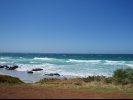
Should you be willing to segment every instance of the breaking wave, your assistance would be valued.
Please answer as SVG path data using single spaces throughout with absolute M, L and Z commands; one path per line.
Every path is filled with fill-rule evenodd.
M 83 63 L 98 63 L 102 61 L 100 60 L 78 60 L 70 59 L 66 62 L 70 62 Z
M 108 76 L 113 74 L 114 70 L 118 69 L 119 68 L 125 68 L 129 67 L 133 68 L 133 61 L 119 61 L 107 60 L 90 60 L 84 59 L 86 60 L 80 59 L 68 58 L 66 59 L 65 57 L 60 59 L 57 57 L 49 58 L 51 57 L 39 57 L 35 56 L 31 57 L 0 57 L 0 64 L 3 65 L 5 64 L 9 65 L 13 65 L 15 64 L 19 66 L 19 68 L 15 70 L 20 71 L 28 71 L 33 69 L 34 68 L 41 68 L 44 70 L 36 73 L 41 73 L 43 75 L 45 73 L 58 73 L 62 75 L 78 76 L 82 76 L 95 75 L 103 75 Z
M 103 64 L 110 65 L 125 65 L 126 62 L 124 61 L 117 61 L 105 60 L 105 63 Z
M 40 58 L 36 57 L 32 59 L 37 60 L 57 60 L 54 58 L 48 58 L 44 57 L 46 58 Z
M 133 64 L 125 64 L 128 66 L 133 68 Z

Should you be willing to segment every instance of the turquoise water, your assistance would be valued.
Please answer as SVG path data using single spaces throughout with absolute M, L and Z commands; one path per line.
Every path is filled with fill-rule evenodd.
M 111 76 L 116 69 L 121 68 L 129 68 L 127 67 L 133 68 L 133 55 L 131 54 L 123 55 L 125 54 L 118 54 L 120 55 L 112 54 L 40 54 L 16 53 L 1 53 L 0 56 L 0 65 L 17 65 L 20 67 L 16 70 L 19 72 L 24 72 L 30 70 L 34 68 L 43 68 L 44 70 L 40 72 L 36 72 L 41 75 L 42 75 L 46 73 L 58 73 L 62 75 L 69 76 L 76 76 L 85 77 L 91 75 L 98 75 Z M 1 73 L 1 69 L 0 71 Z

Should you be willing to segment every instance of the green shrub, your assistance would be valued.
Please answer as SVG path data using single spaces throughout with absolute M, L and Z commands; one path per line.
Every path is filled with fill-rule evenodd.
M 133 84 L 133 69 L 129 68 L 125 69 L 118 69 L 115 71 L 114 72 L 112 76 L 113 77 L 98 76 L 89 76 L 85 78 L 78 78 L 78 80 L 88 83 L 86 82 L 97 82 L 110 84 L 114 83 L 119 85 L 123 84 L 121 85 L 132 84 Z M 45 79 L 39 81 L 38 83 L 43 83 L 52 81 L 50 82 L 53 82 L 58 80 L 60 79 L 54 79 L 56 78 L 51 79 L 47 79 L 43 78 Z M 78 84 L 80 83 L 76 83 L 74 84 Z M 65 80 L 67 80 L 66 78 Z
M 124 84 L 122 85 L 126 84 L 133 83 L 133 69 L 129 68 L 125 69 L 117 69 L 114 73 L 112 79 L 113 77 L 113 81 L 117 84 Z
M 0 83 L 8 83 L 17 84 L 24 83 L 18 78 L 6 75 L 0 75 Z
M 128 80 L 130 83 L 133 83 L 133 69 L 129 68 L 128 68 L 126 69 L 125 70 L 127 74 Z
M 112 83 L 112 77 L 107 77 L 105 80 L 106 83 Z
M 98 76 L 89 76 L 85 78 L 81 78 L 82 81 L 87 82 L 94 82 L 92 81 L 100 82 L 109 83 L 122 84 L 122 85 L 129 84 L 133 84 L 133 69 L 129 68 L 125 69 L 118 69 L 115 71 L 114 72 L 112 77 Z

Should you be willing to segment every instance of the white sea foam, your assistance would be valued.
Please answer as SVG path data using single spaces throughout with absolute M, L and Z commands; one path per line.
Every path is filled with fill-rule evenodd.
M 95 69 L 97 68 L 93 67 L 91 70 L 89 66 L 84 66 L 86 67 L 78 68 L 81 66 L 66 65 L 59 65 L 47 63 L 43 63 L 41 64 L 16 64 L 20 67 L 15 70 L 20 71 L 25 71 L 23 72 L 28 71 L 29 71 L 35 68 L 41 68 L 44 70 L 42 71 L 36 72 L 33 74 L 40 74 L 42 76 L 46 73 L 59 73 L 60 75 L 67 76 L 74 76 L 81 77 L 85 77 L 93 75 L 103 75 L 108 76 L 108 72 L 107 74 L 106 72 L 101 70 L 102 71 L 96 70 Z
M 46 63 L 44 64 L 33 64 L 35 65 L 27 64 L 18 64 L 19 68 L 18 67 L 17 71 L 28 71 L 33 69 L 34 68 L 41 68 L 45 70 L 45 71 L 54 69 L 53 65 L 54 66 L 53 64 Z
M 37 60 L 55 60 L 55 58 L 48 58 L 44 57 L 46 58 L 40 58 L 36 57 L 32 59 Z
M 125 61 L 117 61 L 105 60 L 105 63 L 103 64 L 110 65 L 125 65 Z
M 31 61 L 30 63 L 32 64 L 36 64 L 38 62 Z
M 4 61 L 0 61 L 0 64 L 5 64 L 8 63 Z
M 99 75 L 104 76 L 110 76 L 110 75 L 106 73 L 101 73 L 103 72 L 99 73 L 101 72 L 97 73 L 93 72 L 88 72 L 80 73 L 82 72 L 79 73 L 75 72 L 71 72 L 63 71 L 59 73 L 64 76 L 71 76 L 82 77 L 95 76 L 101 76 Z
M 125 64 L 128 66 L 133 68 L 133 64 Z
M 32 62 L 36 61 L 40 61 L 43 62 L 44 61 L 48 63 L 62 63 L 62 64 L 66 62 L 66 60 L 64 59 L 51 58 L 46 58 L 48 57 L 42 58 L 40 58 L 36 57 L 32 59 L 35 60 Z
M 0 57 L 1 60 L 11 59 L 13 57 Z
M 34 68 L 42 68 L 43 70 L 44 71 L 35 72 L 35 74 L 38 73 L 41 75 L 44 75 L 46 73 L 59 73 L 60 75 L 71 76 L 76 76 L 85 77 L 93 75 L 103 75 L 108 76 L 112 74 L 115 69 L 120 68 L 122 67 L 116 65 L 128 65 L 124 67 L 128 67 L 127 66 L 133 67 L 133 61 L 121 61 L 103 60 L 85 60 L 67 59 L 62 59 L 52 58 L 44 57 L 26 58 L 15 58 L 11 59 L 3 57 L 5 58 L 0 59 L 0 64 L 5 63 L 9 65 L 11 64 L 15 64 L 19 66 L 19 68 L 15 70 L 20 71 L 29 71 L 33 69 Z M 10 60 L 7 60 L 8 59 Z
M 102 60 L 80 60 L 70 59 L 66 62 L 70 62 L 83 63 L 98 63 Z

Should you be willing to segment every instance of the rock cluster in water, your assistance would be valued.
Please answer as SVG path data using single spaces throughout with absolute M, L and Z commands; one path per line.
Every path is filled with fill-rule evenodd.
M 51 74 L 46 74 L 44 75 L 53 76 L 60 76 L 60 74 L 56 73 L 49 73 Z
M 10 66 L 6 65 L 0 65 L 0 69 L 13 70 L 17 69 L 18 68 L 20 67 L 17 65 Z M 27 71 L 28 74 L 32 74 L 36 71 L 42 71 L 44 69 L 39 68 L 35 68 L 29 71 Z M 51 76 L 60 76 L 60 74 L 56 73 L 49 73 L 51 74 L 46 74 L 44 75 Z
M 31 71 L 27 71 L 28 74 L 33 74 L 34 71 L 40 71 L 44 70 L 40 68 L 37 68 L 33 69 Z
M 11 66 L 5 65 L 0 65 L 0 68 L 3 68 L 7 70 L 14 70 L 18 68 L 18 66 L 16 65 Z

